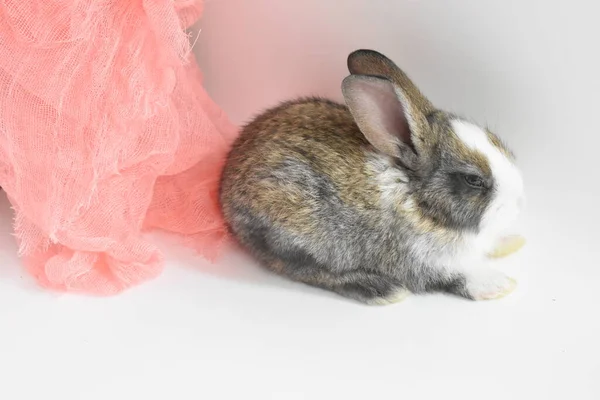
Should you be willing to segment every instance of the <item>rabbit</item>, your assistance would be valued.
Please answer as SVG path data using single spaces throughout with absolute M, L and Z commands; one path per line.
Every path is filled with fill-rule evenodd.
M 474 300 L 501 298 L 514 290 L 516 281 L 488 265 L 486 260 L 494 254 L 501 256 L 516 250 L 523 244 L 520 236 L 504 236 L 521 211 L 525 200 L 523 180 L 512 152 L 495 134 L 463 118 L 435 108 L 401 69 L 383 54 L 373 50 L 355 50 L 347 59 L 350 74 L 341 83 L 345 105 L 321 98 L 304 98 L 285 102 L 263 113 L 243 127 L 227 157 L 221 178 L 219 196 L 223 216 L 231 234 L 266 268 L 291 280 L 327 290 L 363 303 L 381 305 L 398 302 L 410 294 L 443 292 Z

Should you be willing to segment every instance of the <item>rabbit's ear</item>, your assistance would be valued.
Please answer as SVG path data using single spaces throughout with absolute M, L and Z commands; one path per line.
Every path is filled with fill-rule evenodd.
M 424 126 L 419 121 L 423 120 L 427 124 L 425 116 L 411 104 L 402 91 L 388 80 L 374 76 L 350 75 L 343 81 L 342 89 L 346 103 L 356 123 L 369 142 L 378 150 L 390 156 L 400 159 L 407 168 L 415 168 L 419 153 L 419 149 L 423 144 L 422 138 L 427 136 L 428 125 Z
M 360 49 L 353 52 L 348 56 L 347 62 L 350 73 L 354 75 L 362 75 L 379 76 L 387 79 L 403 91 L 405 98 L 411 103 L 411 106 L 419 110 L 422 114 L 426 115 L 435 110 L 435 108 L 432 104 L 420 91 L 407 75 L 395 63 L 385 56 L 377 51 Z

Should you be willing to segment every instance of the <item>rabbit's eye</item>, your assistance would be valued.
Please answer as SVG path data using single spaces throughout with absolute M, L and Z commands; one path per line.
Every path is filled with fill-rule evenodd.
M 464 179 L 467 185 L 477 189 L 484 188 L 485 184 L 483 179 L 480 177 L 476 175 L 464 175 Z

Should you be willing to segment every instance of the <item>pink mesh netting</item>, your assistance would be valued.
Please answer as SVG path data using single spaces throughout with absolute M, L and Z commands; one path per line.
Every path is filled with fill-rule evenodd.
M 6 192 L 16 212 L 15 231 L 25 265 L 41 284 L 54 289 L 97 294 L 112 294 L 158 275 L 164 262 L 161 252 L 141 237 L 142 229 L 156 228 L 185 235 L 206 257 L 213 258 L 226 233 L 218 209 L 216 194 L 220 169 L 229 144 L 237 130 L 205 93 L 185 29 L 200 16 L 199 1 L 154 0 L 0 0 L 0 185 Z

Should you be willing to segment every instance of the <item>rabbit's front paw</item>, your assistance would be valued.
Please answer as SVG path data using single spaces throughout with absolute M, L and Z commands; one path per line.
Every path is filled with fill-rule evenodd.
M 512 254 L 518 251 L 524 246 L 525 242 L 525 237 L 518 235 L 512 235 L 501 238 L 496 246 L 488 255 L 488 257 L 493 258 L 502 258 Z
M 475 300 L 486 300 L 499 299 L 513 292 L 517 285 L 516 281 L 503 273 L 495 270 L 486 269 L 468 274 L 467 277 L 467 290 L 469 297 Z

